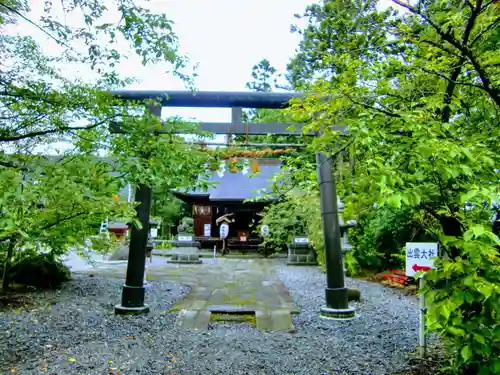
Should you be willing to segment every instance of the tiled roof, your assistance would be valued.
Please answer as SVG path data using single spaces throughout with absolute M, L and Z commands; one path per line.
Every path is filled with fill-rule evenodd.
M 246 200 L 255 198 L 271 192 L 270 187 L 273 181 L 273 176 L 279 174 L 282 166 L 278 164 L 267 165 L 261 164 L 259 173 L 253 174 L 250 172 L 239 171 L 236 173 L 231 173 L 226 166 L 222 174 L 221 171 L 214 172 L 209 179 L 209 183 L 216 183 L 213 187 L 209 186 L 207 191 L 196 189 L 192 190 L 184 189 L 177 190 L 177 192 L 190 196 L 207 196 L 212 201 L 237 200 Z

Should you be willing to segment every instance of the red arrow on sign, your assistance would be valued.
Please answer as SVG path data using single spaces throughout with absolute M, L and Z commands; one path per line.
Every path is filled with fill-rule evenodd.
M 422 271 L 428 271 L 432 268 L 431 267 L 425 266 L 420 266 L 416 264 L 415 265 L 414 264 L 412 268 L 415 272 Z

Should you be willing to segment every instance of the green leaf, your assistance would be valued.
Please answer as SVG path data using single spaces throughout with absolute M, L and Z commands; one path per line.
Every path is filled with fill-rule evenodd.
M 493 364 L 492 368 L 493 370 L 493 374 L 497 374 L 500 373 L 500 359 L 495 359 L 494 361 L 493 359 Z
M 18 233 L 24 238 L 26 239 L 30 237 L 30 235 L 24 231 L 20 229 L 18 229 Z
M 482 283 L 478 285 L 477 284 L 477 289 L 485 298 L 485 300 L 491 297 L 492 294 L 494 290 L 494 286 L 490 284 L 486 284 Z
M 485 340 L 484 336 L 481 335 L 477 333 L 473 333 L 473 336 L 475 340 L 481 344 L 485 344 Z
M 423 157 L 427 158 L 432 156 L 436 150 L 437 149 L 427 146 L 421 146 L 418 148 L 420 153 Z
M 400 208 L 401 206 L 402 198 L 400 194 L 393 194 L 386 199 L 387 204 L 395 208 Z
M 136 217 L 132 219 L 132 223 L 136 228 L 141 229 L 142 229 L 142 224 L 138 218 Z
M 479 192 L 480 191 L 476 188 L 467 192 L 466 194 L 461 195 L 460 200 L 461 204 L 464 204 L 472 200 L 473 200 L 473 198 L 477 196 Z
M 460 351 L 462 359 L 463 357 L 464 362 L 467 362 L 471 359 L 472 355 L 472 351 L 468 344 L 467 346 L 462 347 L 461 351 Z
M 439 311 L 440 315 L 444 317 L 447 321 L 450 318 L 451 312 L 445 304 L 443 304 L 439 306 Z
M 463 328 L 450 326 L 446 328 L 447 331 L 453 335 L 458 337 L 462 337 L 465 336 L 465 331 Z

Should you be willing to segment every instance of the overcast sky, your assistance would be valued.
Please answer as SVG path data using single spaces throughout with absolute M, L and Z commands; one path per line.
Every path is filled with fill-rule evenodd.
M 302 13 L 313 0 L 153 0 L 146 2 L 139 1 L 156 13 L 162 13 L 175 22 L 173 29 L 180 39 L 181 53 L 186 55 L 195 63 L 199 64 L 196 86 L 197 90 L 244 91 L 246 82 L 250 81 L 252 67 L 265 57 L 280 71 L 284 72 L 288 61 L 292 57 L 300 39 L 298 35 L 290 33 L 290 25 L 297 22 L 293 14 Z M 141 89 L 168 90 L 184 90 L 183 83 L 167 72 L 168 66 L 162 65 L 143 67 L 139 59 L 131 58 L 119 65 L 119 71 L 124 74 L 135 76 L 141 80 L 141 84 L 135 84 L 130 88 Z M 163 108 L 164 116 L 177 115 L 202 121 L 230 121 L 230 109 L 225 109 Z M 33 36 L 47 53 L 53 53 L 58 47 L 52 40 L 35 27 L 21 19 L 16 26 L 10 28 L 10 32 Z M 92 73 L 88 68 L 73 65 L 62 67 L 68 74 L 84 77 L 91 77 Z M 54 2 L 54 15 L 70 25 L 82 24 L 79 15 L 62 17 L 63 12 L 57 12 L 58 2 Z M 43 13 L 43 0 L 30 0 L 32 11 L 29 17 L 36 21 Z M 113 14 L 109 14 L 109 20 L 114 20 Z
M 180 40 L 181 52 L 186 55 L 194 62 L 199 64 L 196 86 L 197 90 L 244 91 L 246 82 L 250 81 L 252 67 L 265 57 L 281 72 L 284 72 L 288 61 L 293 56 L 300 39 L 299 35 L 290 33 L 290 25 L 297 23 L 294 14 L 303 12 L 308 4 L 319 1 L 310 0 L 152 0 L 144 4 L 157 13 L 164 13 L 175 22 L 174 29 Z M 139 60 L 133 58 L 120 64 L 119 72 L 140 78 L 142 83 L 133 85 L 134 89 L 179 90 L 184 88 L 182 82 L 166 72 L 169 67 L 160 65 L 144 67 Z M 223 122 L 230 121 L 230 109 L 163 108 L 163 117 L 175 115 L 207 122 Z M 10 29 L 10 32 L 33 36 L 47 52 L 52 52 L 58 47 L 53 41 L 29 23 L 20 20 L 18 25 Z M 64 66 L 66 73 L 81 77 L 91 77 L 92 73 L 87 68 L 79 66 Z M 44 0 L 30 0 L 32 11 L 30 18 L 36 20 L 42 13 Z M 81 18 L 68 16 L 64 21 L 73 24 L 81 22 Z M 382 0 L 384 4 L 390 0 Z M 53 2 L 56 7 L 58 2 Z

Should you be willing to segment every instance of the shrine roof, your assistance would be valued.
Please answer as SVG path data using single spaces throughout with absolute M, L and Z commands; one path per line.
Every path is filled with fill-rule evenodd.
M 207 190 L 193 189 L 179 189 L 174 192 L 179 198 L 198 197 L 203 197 L 207 198 L 211 201 L 242 201 L 257 198 L 260 196 L 271 193 L 270 187 L 273 182 L 273 178 L 281 171 L 281 164 L 261 164 L 259 173 L 253 174 L 249 171 L 239 171 L 235 173 L 231 173 L 226 165 L 223 170 L 217 171 L 212 173 L 208 180 L 210 185 Z

